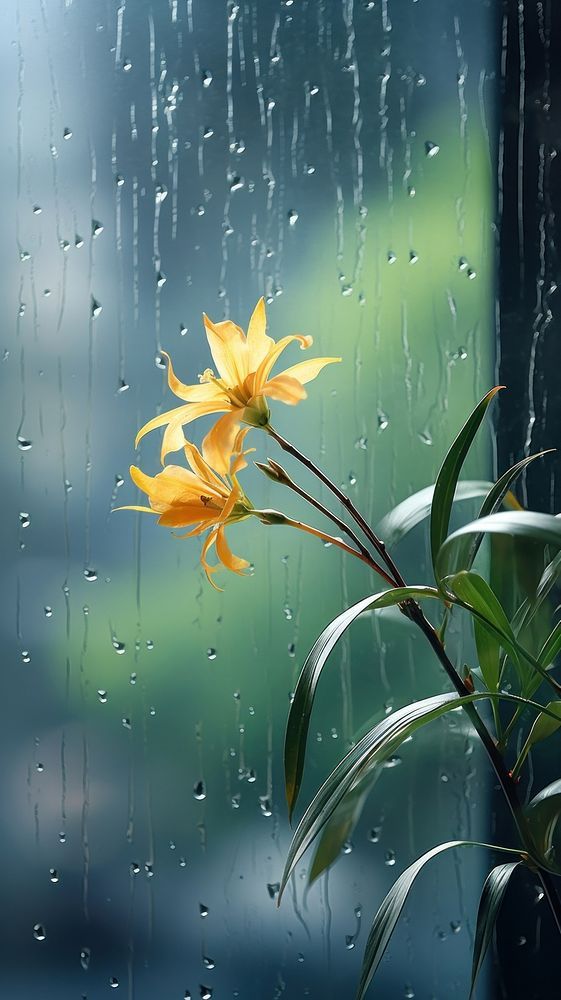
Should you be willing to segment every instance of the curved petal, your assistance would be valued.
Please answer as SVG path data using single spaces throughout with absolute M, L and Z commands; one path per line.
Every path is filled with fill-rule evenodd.
M 111 512 L 126 510 L 145 512 L 156 515 L 158 512 L 152 508 L 144 506 L 138 505 L 126 505 L 112 508 Z
M 248 561 L 233 554 L 226 540 L 224 527 L 220 527 L 216 534 L 216 549 L 217 555 L 220 561 L 226 568 L 235 573 L 243 575 L 243 571 L 249 568 L 250 564 Z
M 188 404 L 184 407 L 178 407 L 173 417 L 169 421 L 163 436 L 161 450 L 161 460 L 162 466 L 168 454 L 184 448 L 185 439 L 183 431 L 183 426 L 197 418 L 211 413 L 220 412 L 229 409 L 229 403 L 198 403 Z
M 229 387 L 241 385 L 248 373 L 246 337 L 240 327 L 228 320 L 214 324 L 204 312 L 203 318 L 209 345 L 217 371 Z
M 136 436 L 135 441 L 135 449 L 143 437 L 152 430 L 170 423 L 172 420 L 181 424 L 187 423 L 200 416 L 210 413 L 228 409 L 230 405 L 226 402 L 203 401 L 196 403 L 188 403 L 165 412 L 154 417 L 140 428 Z
M 241 413 L 236 409 L 222 416 L 214 425 L 203 440 L 202 449 L 204 460 L 220 474 L 228 475 L 235 440 L 239 429 Z
M 200 560 L 208 580 L 213 587 L 219 591 L 223 590 L 212 580 L 212 573 L 216 572 L 218 567 L 209 564 L 206 557 L 210 549 L 215 542 L 218 530 L 214 529 L 208 535 L 203 544 Z
M 161 353 L 167 360 L 168 364 L 168 384 L 173 393 L 180 398 L 188 402 L 198 402 L 206 400 L 214 400 L 221 399 L 226 400 L 226 396 L 216 383 L 210 382 L 205 382 L 192 385 L 187 385 L 181 382 L 176 376 L 172 364 L 171 357 L 167 352 L 162 350 Z
M 312 345 L 313 341 L 312 336 L 294 335 L 283 337 L 273 346 L 265 357 L 261 362 L 256 372 L 255 387 L 255 393 L 259 392 L 259 389 L 267 380 L 271 370 L 280 355 L 290 343 L 296 341 L 300 342 L 301 349 L 307 349 Z
M 171 506 L 192 502 L 194 498 L 200 501 L 200 496 L 214 493 L 214 497 L 222 503 L 225 498 L 210 489 L 208 485 L 192 472 L 182 467 L 169 465 L 155 477 L 148 476 L 140 469 L 134 466 L 129 467 L 131 478 L 138 487 L 149 496 L 151 505 L 154 509 L 163 513 Z
M 326 365 L 342 361 L 341 357 L 326 357 L 322 358 L 311 359 L 292 366 L 281 373 L 279 377 L 286 376 L 295 379 L 302 384 L 304 384 L 316 378 L 319 373 Z
M 266 335 L 266 315 L 264 298 L 262 296 L 257 303 L 251 317 L 247 332 L 247 342 L 248 366 L 249 372 L 255 372 L 262 361 L 274 345 L 274 340 Z
M 202 523 L 203 528 L 214 522 L 216 517 L 216 511 L 206 508 L 200 502 L 197 504 L 193 503 L 179 504 L 169 508 L 159 517 L 158 524 L 163 526 L 172 527 L 184 527 L 188 525 Z
M 294 405 L 307 397 L 307 393 L 303 386 L 298 380 L 283 373 L 265 383 L 262 389 L 262 394 L 270 398 L 277 399 L 282 401 L 290 405 Z
M 187 460 L 193 471 L 203 480 L 214 487 L 217 493 L 224 497 L 228 496 L 229 488 L 214 471 L 203 458 L 198 448 L 191 442 L 185 440 L 184 445 L 184 450 Z

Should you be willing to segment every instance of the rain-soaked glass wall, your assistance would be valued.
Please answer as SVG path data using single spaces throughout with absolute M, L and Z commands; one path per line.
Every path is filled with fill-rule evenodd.
M 173 406 L 162 349 L 171 354 L 178 376 L 191 383 L 210 365 L 201 313 L 245 325 L 260 294 L 265 296 L 271 335 L 312 334 L 316 353 L 343 357 L 309 386 L 309 399 L 295 408 L 273 403 L 275 425 L 324 467 L 375 525 L 387 509 L 433 481 L 444 451 L 473 403 L 493 384 L 497 51 L 496 10 L 483 0 L 239 0 L 9 0 L 1 6 L 4 154 L 2 158 L 2 649 L 1 994 L 12 1000 L 102 998 L 114 991 L 129 998 L 341 998 L 353 995 L 370 919 L 393 879 L 416 855 L 444 839 L 490 834 L 485 806 L 489 774 L 462 719 L 430 726 L 383 769 L 355 831 L 329 874 L 307 891 L 305 858 L 279 910 L 275 901 L 290 835 L 283 789 L 282 746 L 290 693 L 315 635 L 343 606 L 381 588 L 366 569 L 308 535 L 251 521 L 237 525 L 231 546 L 253 564 L 248 579 L 222 573 L 216 593 L 201 572 L 199 540 L 180 540 L 144 515 L 111 508 L 140 502 L 127 470 L 134 461 L 152 475 L 159 470 L 160 432 L 146 436 L 135 454 L 134 434 L 156 411 Z M 446 690 L 445 678 L 405 619 L 392 611 L 358 620 L 324 672 L 315 708 L 303 798 L 308 798 L 365 723 L 413 699 Z M 482 858 L 448 856 L 419 882 L 378 976 L 381 997 L 465 996 Z M 430 581 L 425 523 L 396 545 L 396 557 L 410 582 Z M 313 519 L 295 494 L 281 494 L 251 466 L 244 481 L 253 503 Z M 492 469 L 492 440 L 483 433 L 467 474 L 485 480 Z M 256 430 L 249 439 L 258 459 L 282 454 Z M 200 420 L 191 434 L 198 444 L 209 421 Z

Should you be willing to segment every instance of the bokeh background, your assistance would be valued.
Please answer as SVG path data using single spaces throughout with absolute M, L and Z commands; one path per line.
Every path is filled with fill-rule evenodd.
M 482 0 L 317 0 L 168 0 L 9 0 L 0 10 L 4 155 L 2 159 L 2 569 L 0 620 L 3 653 L 1 846 L 4 919 L 0 945 L 0 994 L 14 1000 L 100 998 L 115 990 L 131 999 L 352 997 L 370 919 L 399 870 L 439 840 L 491 834 L 487 768 L 461 719 L 433 724 L 383 770 L 356 831 L 329 875 L 307 892 L 305 863 L 278 911 L 274 899 L 290 837 L 282 784 L 282 744 L 290 691 L 316 634 L 344 605 L 380 588 L 367 572 L 308 536 L 246 522 L 230 532 L 232 547 L 254 566 L 250 578 L 220 577 L 223 593 L 212 591 L 200 571 L 198 541 L 180 541 L 146 517 L 111 508 L 139 500 L 127 474 L 131 461 L 158 472 L 159 433 L 146 437 L 135 456 L 134 433 L 156 410 L 173 405 L 160 350 L 171 352 L 178 375 L 191 382 L 210 363 L 200 314 L 245 324 L 258 297 L 265 294 L 271 334 L 312 333 L 315 353 L 344 357 L 309 386 L 309 400 L 295 409 L 276 405 L 274 423 L 344 487 L 374 524 L 401 499 L 433 482 L 444 452 L 473 403 L 494 383 L 496 11 Z M 339 646 L 321 683 L 313 724 L 304 799 L 313 792 L 365 721 L 447 686 L 421 639 L 395 613 L 361 619 Z M 419 881 L 379 975 L 379 996 L 447 998 L 466 995 L 476 905 L 486 859 L 472 853 L 442 858 Z M 395 553 L 410 582 L 430 581 L 425 523 L 400 543 Z M 244 481 L 252 501 L 311 519 L 312 515 L 249 468 Z M 481 435 L 466 474 L 482 480 L 491 474 L 494 444 L 488 428 Z M 258 458 L 281 456 L 256 430 L 251 437 Z M 469 657 L 469 636 L 454 632 L 458 653 Z

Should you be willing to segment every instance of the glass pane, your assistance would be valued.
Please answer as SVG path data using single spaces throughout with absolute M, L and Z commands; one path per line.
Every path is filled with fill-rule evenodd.
M 371 917 L 399 869 L 441 840 L 484 834 L 488 820 L 472 803 L 486 794 L 487 768 L 475 769 L 477 748 L 461 719 L 433 724 L 384 769 L 337 866 L 307 893 L 305 859 L 279 910 L 274 904 L 290 838 L 283 787 L 282 746 L 290 693 L 315 635 L 343 607 L 380 588 L 379 580 L 307 534 L 248 521 L 232 527 L 229 542 L 254 567 L 248 580 L 219 573 L 220 594 L 209 587 L 199 565 L 200 541 L 178 539 L 145 516 L 111 508 L 141 502 L 127 472 L 133 461 L 153 476 L 159 471 L 160 430 L 145 436 L 135 457 L 134 438 L 140 425 L 177 402 L 167 388 L 165 349 L 181 379 L 192 384 L 211 363 L 201 317 L 231 318 L 245 328 L 258 296 L 265 295 L 271 335 L 312 334 L 314 355 L 343 357 L 309 385 L 309 399 L 295 407 L 272 403 L 277 429 L 322 465 L 375 525 L 390 507 L 433 481 L 445 450 L 472 405 L 493 384 L 493 205 L 494 20 L 488 3 L 274 1 L 230 3 L 12 0 L 0 12 L 3 36 L 10 39 L 4 84 L 7 105 L 5 176 L 3 447 L 5 496 L 2 620 L 6 671 L 2 735 L 5 810 L 1 833 L 5 886 L 17 901 L 3 927 L 3 989 L 12 999 L 102 997 L 113 988 L 131 997 L 341 997 L 353 994 Z M 414 699 L 448 689 L 428 647 L 397 612 L 363 618 L 341 641 L 319 688 L 302 802 L 310 797 L 364 723 Z M 465 996 L 475 907 L 484 860 L 472 854 L 446 858 L 419 884 L 379 976 L 383 996 Z M 246 483 L 252 502 L 330 528 L 305 503 L 249 468 Z M 425 526 L 414 529 L 395 551 L 409 581 L 426 581 L 429 565 Z M 313 481 L 257 429 L 248 439 L 258 459 L 277 458 L 309 489 Z M 491 474 L 490 440 L 482 433 L 466 473 L 479 479 Z M 192 426 L 196 443 L 211 425 L 207 417 Z M 467 649 L 470 637 L 455 631 L 449 641 Z M 284 368 L 303 359 L 292 344 Z

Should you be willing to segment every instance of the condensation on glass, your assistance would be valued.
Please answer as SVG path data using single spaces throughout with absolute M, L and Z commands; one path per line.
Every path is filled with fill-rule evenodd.
M 111 508 L 138 501 L 128 476 L 135 431 L 161 407 L 172 406 L 161 350 L 170 351 L 179 376 L 191 382 L 209 365 L 201 315 L 245 324 L 259 295 L 265 295 L 272 334 L 312 333 L 318 353 L 344 357 L 311 386 L 307 403 L 274 411 L 279 429 L 320 462 L 376 523 L 390 506 L 432 481 L 444 448 L 470 406 L 492 383 L 494 25 L 485 2 L 279 0 L 126 2 L 122 0 L 8 0 L 0 12 L 4 49 L 2 432 L 3 482 L 1 626 L 4 670 L 2 725 L 2 995 L 18 1000 L 124 995 L 131 997 L 344 997 L 353 993 L 370 918 L 398 870 L 438 840 L 475 834 L 485 818 L 472 810 L 472 790 L 488 780 L 461 720 L 437 724 L 382 772 L 358 828 L 328 878 L 307 892 L 304 864 L 278 911 L 278 883 L 290 837 L 282 785 L 282 740 L 290 692 L 316 632 L 343 606 L 379 585 L 314 539 L 257 524 L 239 525 L 235 548 L 254 564 L 250 579 L 227 578 L 219 595 L 202 579 L 197 542 L 179 540 L 141 516 Z M 397 615 L 359 621 L 327 671 L 318 698 L 304 795 L 310 795 L 363 723 L 412 698 L 445 689 L 437 667 Z M 379 976 L 383 996 L 462 996 L 468 970 L 476 857 L 450 859 L 420 884 Z M 296 496 L 280 497 L 255 469 L 248 474 L 253 501 L 300 513 Z M 426 538 L 419 528 L 399 551 L 410 578 L 426 564 Z M 142 440 L 140 462 L 153 475 L 158 469 L 159 435 Z M 477 476 L 489 460 L 488 441 L 481 440 Z M 255 431 L 256 457 L 275 454 Z

